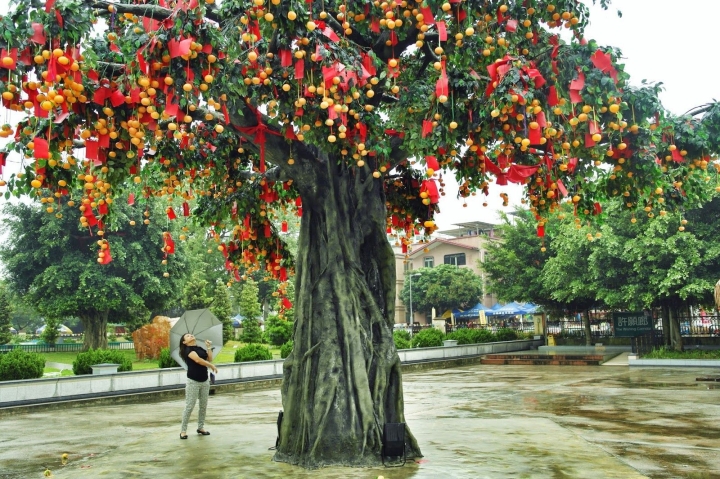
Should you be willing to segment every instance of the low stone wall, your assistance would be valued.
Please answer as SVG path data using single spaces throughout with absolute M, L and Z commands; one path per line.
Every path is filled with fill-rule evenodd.
M 628 365 L 631 367 L 688 367 L 704 367 L 720 368 L 720 360 L 685 359 L 640 359 L 634 355 L 630 355 L 628 358 Z
M 26 404 L 75 399 L 82 399 L 123 394 L 133 394 L 182 388 L 186 381 L 186 371 L 178 366 L 174 368 L 124 372 L 106 375 L 89 375 L 0 382 L 0 408 Z M 533 349 L 543 344 L 543 340 L 520 340 L 448 347 L 424 348 L 398 351 L 401 362 L 405 365 L 458 358 L 478 356 L 495 353 Z M 263 380 L 281 378 L 283 369 L 283 360 L 272 360 L 240 363 L 218 364 L 218 382 L 224 384 L 254 380 Z

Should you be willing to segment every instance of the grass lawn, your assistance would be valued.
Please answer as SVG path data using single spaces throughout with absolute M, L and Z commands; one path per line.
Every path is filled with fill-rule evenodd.
M 643 356 L 643 359 L 720 359 L 720 350 L 688 350 L 681 352 L 669 349 L 661 348 L 662 349 L 657 349 L 648 354 Z

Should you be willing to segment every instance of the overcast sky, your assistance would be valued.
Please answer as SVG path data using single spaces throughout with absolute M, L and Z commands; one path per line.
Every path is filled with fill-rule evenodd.
M 661 96 L 664 106 L 674 113 L 681 114 L 692 108 L 720 98 L 720 81 L 716 80 L 719 73 L 717 48 L 720 43 L 717 37 L 717 21 L 720 17 L 720 0 L 613 0 L 610 11 L 603 11 L 599 6 L 591 6 L 591 22 L 585 37 L 595 39 L 602 45 L 612 45 L 621 49 L 625 58 L 626 70 L 631 76 L 631 82 L 637 84 L 643 79 L 663 82 L 666 89 Z M 441 229 L 450 228 L 454 223 L 474 220 L 498 222 L 497 209 L 511 211 L 512 207 L 502 208 L 499 193 L 505 191 L 517 203 L 520 197 L 520 187 L 491 187 L 488 198 L 481 195 L 469 199 L 467 208 L 462 207 L 463 201 L 456 198 L 457 188 L 453 180 L 447 178 L 446 196 L 440 202 L 441 213 L 436 220 Z M 0 0 L 0 13 L 7 10 L 7 0 Z M 622 10 L 623 18 L 618 18 L 616 10 Z M 484 201 L 488 202 L 488 207 L 481 206 Z M 584 0 L 586 4 L 592 4 L 591 0 Z
M 643 79 L 664 84 L 665 90 L 660 97 L 666 108 L 676 114 L 682 114 L 695 107 L 720 98 L 720 71 L 718 51 L 720 44 L 717 34 L 720 27 L 716 22 L 720 17 L 720 0 L 613 0 L 610 10 L 604 11 L 598 6 L 592 6 L 592 0 L 584 0 L 591 8 L 590 25 L 586 31 L 586 39 L 594 39 L 601 45 L 609 45 L 620 48 L 623 54 L 626 72 L 630 74 L 632 84 L 639 84 Z M 505 191 L 517 205 L 522 195 L 518 186 L 503 187 L 491 186 L 489 196 L 479 195 L 468 200 L 468 207 L 462 207 L 463 201 L 456 198 L 457 188 L 453 181 L 447 181 L 446 195 L 440 202 L 441 214 L 435 219 L 441 230 L 452 228 L 454 223 L 472 221 L 499 222 L 498 210 L 509 212 L 513 210 L 512 205 L 504 209 L 498 193 Z M 617 10 L 622 11 L 622 18 L 618 18 Z M 488 202 L 488 207 L 481 206 L 484 201 Z

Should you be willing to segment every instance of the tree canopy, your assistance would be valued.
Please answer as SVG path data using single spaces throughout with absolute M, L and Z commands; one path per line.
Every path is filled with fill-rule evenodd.
M 81 213 L 75 209 L 68 209 L 59 218 L 32 204 L 5 204 L 6 224 L 9 233 L 6 244 L 0 250 L 0 256 L 7 270 L 8 284 L 39 312 L 48 318 L 59 319 L 76 316 L 80 318 L 85 329 L 85 348 L 106 346 L 106 326 L 108 319 L 121 323 L 135 314 L 148 315 L 147 310 L 162 309 L 175 298 L 175 289 L 184 277 L 184 264 L 181 249 L 169 262 L 157 243 L 166 231 L 156 222 L 157 214 L 146 217 L 148 224 L 143 223 L 144 209 L 120 204 L 116 205 L 115 214 L 122 219 L 122 228 L 102 236 L 90 237 L 79 220 Z M 105 264 L 98 264 L 107 258 L 110 254 L 113 260 Z M 94 250 L 98 245 L 103 258 Z M 102 247 L 112 243 L 112 248 Z M 130 221 L 140 224 L 131 226 Z
M 0 344 L 7 344 L 12 338 L 11 329 L 11 319 L 13 312 L 13 308 L 10 302 L 10 296 L 4 283 L 5 282 L 0 282 Z
M 428 312 L 434 307 L 439 315 L 447 310 L 456 308 L 465 309 L 472 307 L 480 301 L 482 296 L 482 279 L 470 269 L 443 264 L 433 268 L 423 268 L 408 272 L 413 275 L 412 284 L 412 294 L 413 310 L 417 312 Z M 405 280 L 400 296 L 401 300 L 409 307 L 410 293 L 409 289 L 411 281 Z
M 720 108 L 715 104 L 696 109 L 693 116 L 675 117 L 663 110 L 657 98 L 658 85 L 632 86 L 615 49 L 582 38 L 589 12 L 584 4 L 574 1 L 346 2 L 224 1 L 221 5 L 193 0 L 128 4 L 91 0 L 32 1 L 12 0 L 15 10 L 2 19 L 3 106 L 27 115 L 15 129 L 4 125 L 2 135 L 15 137 L 7 148 L 30 158 L 22 175 L 10 177 L 9 193 L 69 194 L 74 186 L 96 193 L 98 180 L 106 184 L 100 196 L 108 199 L 133 186 L 158 194 L 202 198 L 196 214 L 208 223 L 220 226 L 235 218 L 226 253 L 235 264 L 258 265 L 283 278 L 290 261 L 267 214 L 292 202 L 300 205 L 299 192 L 320 179 L 304 175 L 306 161 L 314 161 L 320 153 L 331 154 L 359 176 L 371 175 L 385 184 L 390 227 L 412 237 L 416 230 L 432 231 L 440 169 L 451 170 L 459 180 L 461 196 L 488 189 L 492 181 L 523 183 L 540 227 L 564 199 L 575 202 L 579 216 L 599 214 L 599 199 L 618 196 L 627 207 L 676 208 L 708 198 L 699 187 L 720 141 Z M 575 40 L 567 44 L 557 32 L 570 29 Z M 426 166 L 421 173 L 407 162 L 410 157 Z M 104 16 L 106 23 L 102 37 L 94 34 Z M 77 158 L 76 148 L 84 146 L 84 161 Z

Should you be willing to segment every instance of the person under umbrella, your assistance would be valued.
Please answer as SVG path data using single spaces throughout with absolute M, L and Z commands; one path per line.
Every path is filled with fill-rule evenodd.
M 196 339 L 192 334 L 187 333 L 182 336 L 180 348 L 180 356 L 187 366 L 186 403 L 182 419 L 180 438 L 187 439 L 187 425 L 196 402 L 199 398 L 198 426 L 197 433 L 203 435 L 211 434 L 204 429 L 204 424 L 210 387 L 208 376 L 208 367 L 217 374 L 217 368 L 212 362 L 212 356 L 211 341 L 205 340 L 205 349 L 196 345 Z

